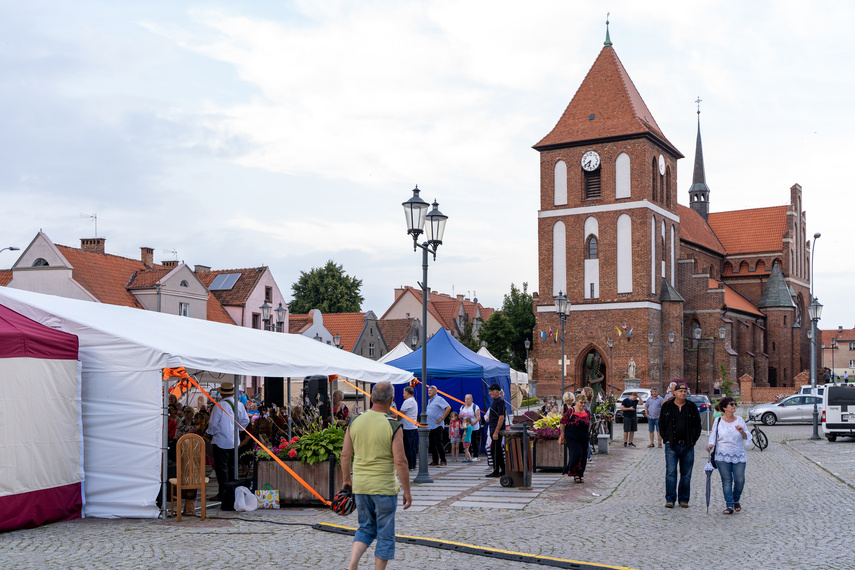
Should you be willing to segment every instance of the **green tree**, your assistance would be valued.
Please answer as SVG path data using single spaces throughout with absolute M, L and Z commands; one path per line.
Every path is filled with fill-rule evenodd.
M 517 370 L 525 371 L 525 361 L 526 355 L 525 340 L 532 341 L 532 332 L 536 322 L 533 310 L 533 301 L 531 295 L 527 291 L 527 283 L 524 282 L 521 291 L 512 282 L 510 292 L 504 296 L 501 310 L 492 314 L 480 331 L 479 337 L 487 343 L 487 347 L 494 356 Z
M 349 276 L 344 273 L 343 267 L 330 260 L 323 267 L 311 269 L 308 273 L 301 271 L 298 279 L 292 286 L 293 300 L 288 304 L 290 312 L 296 314 L 306 314 L 312 309 L 317 309 L 324 313 L 358 312 L 364 299 L 360 292 L 362 280 Z

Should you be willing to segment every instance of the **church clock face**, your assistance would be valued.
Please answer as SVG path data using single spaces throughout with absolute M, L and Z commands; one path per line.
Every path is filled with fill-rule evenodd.
M 601 162 L 600 157 L 597 152 L 592 150 L 586 152 L 583 156 L 581 160 L 581 165 L 584 170 L 590 172 L 595 170 L 600 167 Z
M 664 175 L 665 174 L 666 166 L 664 157 L 660 153 L 658 160 L 658 164 L 660 175 Z

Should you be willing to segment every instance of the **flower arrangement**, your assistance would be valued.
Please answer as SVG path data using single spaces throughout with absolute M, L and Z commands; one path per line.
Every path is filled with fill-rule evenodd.
M 532 441 L 554 440 L 559 438 L 561 429 L 560 424 L 561 415 L 557 414 L 551 414 L 535 421 L 531 433 L 531 437 Z
M 279 458 L 283 460 L 297 460 L 311 465 L 328 460 L 332 454 L 339 463 L 345 434 L 344 430 L 338 427 L 332 427 L 308 433 L 302 436 L 294 436 L 291 440 L 283 439 L 278 447 L 271 447 L 270 451 Z M 270 456 L 266 451 L 257 445 L 243 455 L 253 455 L 259 460 L 269 460 Z

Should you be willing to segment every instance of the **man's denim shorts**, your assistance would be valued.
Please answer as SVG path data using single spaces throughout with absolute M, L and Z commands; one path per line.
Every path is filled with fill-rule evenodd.
M 354 496 L 356 502 L 359 526 L 354 538 L 354 542 L 358 541 L 370 545 L 376 537 L 375 557 L 384 560 L 394 560 L 395 544 L 395 517 L 398 501 L 397 495 L 378 495 L 356 494 Z
M 659 418 L 648 418 L 648 426 L 649 432 L 652 432 L 659 431 Z

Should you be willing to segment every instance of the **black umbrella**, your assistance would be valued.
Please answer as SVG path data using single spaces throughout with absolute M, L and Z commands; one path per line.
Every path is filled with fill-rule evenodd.
M 715 467 L 713 467 L 712 460 L 712 456 L 711 453 L 709 459 L 704 468 L 704 472 L 706 473 L 706 500 L 707 514 L 709 513 L 709 509 L 711 494 L 711 477 L 714 470 L 715 472 Z

